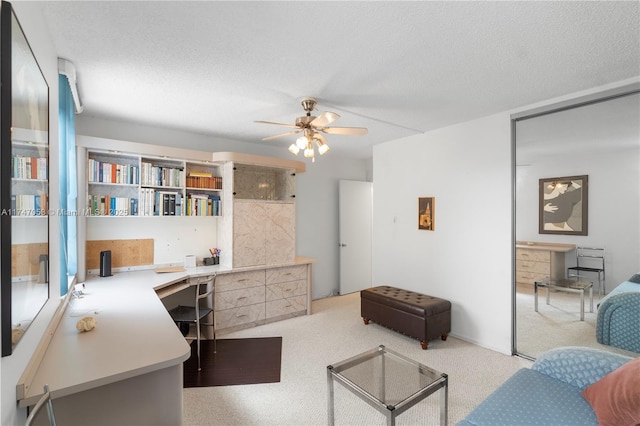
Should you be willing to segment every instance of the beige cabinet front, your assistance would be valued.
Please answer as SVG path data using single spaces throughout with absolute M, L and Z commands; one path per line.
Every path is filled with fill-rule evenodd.
M 265 319 L 265 270 L 224 274 L 219 275 L 216 280 L 215 303 L 215 321 L 216 331 L 251 323 L 259 323 Z
M 234 205 L 233 236 L 233 268 L 256 266 L 292 263 L 295 259 L 295 204 L 291 202 L 282 202 L 243 200 L 235 200 Z
M 292 266 L 270 267 L 248 271 L 218 274 L 216 281 L 215 300 L 215 323 L 217 332 L 227 332 L 310 313 L 308 309 L 309 304 L 311 264 L 297 264 Z
M 266 317 L 270 318 L 307 311 L 307 296 L 308 286 L 306 265 L 293 266 L 278 268 L 271 268 L 266 270 Z
M 260 265 L 266 265 L 266 247 L 265 204 L 260 202 L 243 201 L 234 202 L 233 235 L 233 267 L 236 268 Z
M 516 282 L 519 283 L 533 285 L 535 281 L 541 281 L 547 279 L 559 279 L 564 278 L 564 252 L 560 252 L 549 250 L 518 248 L 516 250 Z

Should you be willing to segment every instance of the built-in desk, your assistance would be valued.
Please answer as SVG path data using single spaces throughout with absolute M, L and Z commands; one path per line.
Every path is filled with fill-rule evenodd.
M 182 364 L 190 355 L 190 347 L 172 320 L 158 295 L 167 295 L 186 288 L 189 278 L 204 276 L 214 273 L 221 275 L 239 272 L 295 265 L 307 265 L 310 273 L 312 259 L 297 258 L 293 264 L 234 269 L 218 265 L 189 268 L 184 272 L 156 273 L 152 270 L 116 273 L 110 277 L 94 277 L 86 281 L 85 297 L 71 299 L 39 363 L 28 367 L 17 386 L 18 403 L 21 407 L 32 406 L 43 393 L 43 385 L 49 385 L 58 424 L 100 425 L 129 424 L 143 425 L 180 424 L 182 420 Z M 76 329 L 76 322 L 84 316 L 94 316 L 98 322 L 96 328 L 89 332 L 79 333 Z

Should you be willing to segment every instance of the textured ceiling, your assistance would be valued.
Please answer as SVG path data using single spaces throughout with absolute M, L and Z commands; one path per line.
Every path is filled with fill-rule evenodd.
M 369 158 L 372 145 L 640 75 L 640 3 L 636 1 L 618 2 L 243 2 L 150 2 L 49 1 L 41 3 L 58 55 L 76 64 L 79 89 L 86 115 L 141 123 L 285 148 L 294 140 L 293 136 L 264 142 L 259 139 L 288 130 L 252 122 L 256 119 L 291 123 L 303 113 L 299 99 L 310 95 L 318 99 L 318 111 L 334 111 L 343 116 L 334 125 L 368 127 L 368 136 L 327 136 L 333 155 Z

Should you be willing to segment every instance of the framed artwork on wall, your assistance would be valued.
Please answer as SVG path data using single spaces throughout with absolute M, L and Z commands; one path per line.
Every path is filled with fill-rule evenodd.
M 539 179 L 539 234 L 580 235 L 588 235 L 588 175 L 548 178 Z
M 418 197 L 418 230 L 428 230 L 433 231 L 435 224 L 434 220 L 435 216 L 435 197 Z

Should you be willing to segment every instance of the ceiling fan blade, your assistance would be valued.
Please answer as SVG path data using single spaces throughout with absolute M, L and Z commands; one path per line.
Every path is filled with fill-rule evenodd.
M 281 126 L 291 128 L 298 128 L 298 126 L 294 125 L 281 123 L 266 121 L 254 121 L 255 123 L 268 124 Z
M 313 127 L 324 127 L 340 118 L 338 114 L 331 112 L 323 112 L 317 117 L 309 123 Z
M 302 129 L 298 129 L 300 130 L 291 131 L 276 135 L 263 138 L 262 140 L 265 141 L 271 140 L 289 135 L 298 133 L 302 131 Z M 294 127 L 296 126 L 291 126 Z
M 353 127 L 325 127 L 327 128 L 318 129 L 325 133 L 331 134 L 348 135 L 363 135 L 367 134 L 368 130 L 367 128 Z

